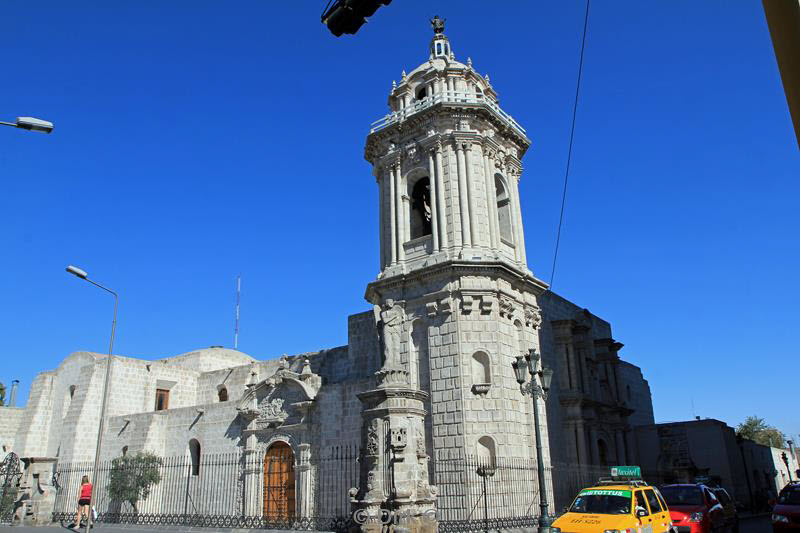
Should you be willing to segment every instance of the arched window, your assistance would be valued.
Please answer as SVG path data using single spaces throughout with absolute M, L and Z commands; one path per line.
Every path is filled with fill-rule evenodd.
M 199 475 L 200 467 L 201 447 L 199 441 L 195 439 L 191 439 L 189 442 L 189 448 L 191 463 L 191 473 L 194 477 Z
M 413 239 L 432 234 L 430 193 L 429 180 L 426 176 L 419 179 L 415 182 L 411 191 L 410 224 L 410 237 Z
M 513 246 L 514 242 L 512 230 L 512 219 L 510 197 L 506 186 L 502 177 L 496 173 L 495 178 L 496 197 L 500 237 L 508 244 Z
M 228 392 L 226 387 L 225 386 L 221 386 L 218 391 L 218 398 L 219 402 L 224 402 L 228 401 Z
M 420 100 L 424 99 L 427 95 L 427 91 L 425 86 L 422 86 L 417 90 L 416 95 L 416 100 Z

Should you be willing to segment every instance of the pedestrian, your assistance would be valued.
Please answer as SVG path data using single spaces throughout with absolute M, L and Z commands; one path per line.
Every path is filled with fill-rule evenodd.
M 90 506 L 91 502 L 92 488 L 88 475 L 83 475 L 79 493 L 78 506 L 75 521 L 71 526 L 73 528 L 79 528 L 81 521 L 81 515 L 84 514 L 87 521 L 89 520 Z

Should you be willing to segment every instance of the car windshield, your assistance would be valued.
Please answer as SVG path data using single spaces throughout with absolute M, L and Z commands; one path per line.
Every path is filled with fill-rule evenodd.
M 660 488 L 660 491 L 669 506 L 699 506 L 704 504 L 702 492 L 699 487 L 689 486 L 668 486 Z
M 573 503 L 569 511 L 575 513 L 610 514 L 629 514 L 631 511 L 631 491 L 613 490 L 589 489 L 581 492 Z
M 793 489 L 789 490 L 783 490 L 780 494 L 778 501 L 779 504 L 792 505 L 800 505 L 800 489 Z

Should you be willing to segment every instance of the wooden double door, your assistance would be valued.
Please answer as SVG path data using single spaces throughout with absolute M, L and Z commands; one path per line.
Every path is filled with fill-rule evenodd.
M 295 484 L 294 457 L 291 447 L 286 443 L 278 441 L 270 446 L 265 455 L 263 485 L 263 513 L 266 518 L 276 520 L 283 520 L 295 517 L 296 504 L 295 497 Z

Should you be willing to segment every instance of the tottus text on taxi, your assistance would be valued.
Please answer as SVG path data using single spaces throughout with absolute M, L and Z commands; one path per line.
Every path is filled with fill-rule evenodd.
M 655 488 L 640 482 L 636 483 L 593 487 L 582 490 L 565 513 L 554 522 L 553 527 L 562 533 L 669 533 L 672 528 L 668 509 L 662 497 Z

